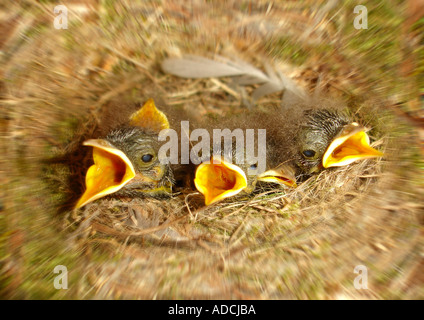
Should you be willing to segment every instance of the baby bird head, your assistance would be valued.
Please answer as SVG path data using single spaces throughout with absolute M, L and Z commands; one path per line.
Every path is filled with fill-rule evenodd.
M 105 139 L 118 149 L 124 152 L 135 170 L 135 177 L 126 184 L 125 187 L 119 190 L 118 194 L 135 196 L 143 194 L 153 196 L 158 196 L 165 195 L 171 192 L 173 179 L 172 172 L 169 165 L 161 163 L 158 155 L 161 144 L 158 140 L 157 136 L 146 132 L 138 127 L 122 127 L 111 132 Z
M 128 124 L 112 131 L 103 139 L 93 139 L 85 141 L 83 145 L 93 147 L 93 157 L 94 163 L 88 170 L 86 174 L 86 190 L 77 203 L 76 208 L 81 207 L 97 199 L 113 193 L 133 197 L 142 196 L 163 197 L 171 194 L 174 178 L 169 165 L 161 163 L 158 155 L 161 144 L 158 140 L 158 134 L 160 130 L 170 128 L 166 116 L 155 107 L 154 102 L 150 99 L 144 104 L 142 108 L 132 115 Z
M 296 163 L 301 170 L 307 173 L 312 173 L 320 170 L 324 168 L 347 165 L 357 160 L 382 156 L 383 154 L 370 146 L 369 136 L 365 133 L 366 129 L 355 122 L 350 122 L 348 117 L 344 114 L 336 111 L 324 110 L 312 111 L 308 111 L 306 114 L 307 121 L 301 130 L 299 137 L 299 150 Z
M 286 166 L 281 166 L 264 172 L 258 165 L 258 159 L 250 159 L 244 150 L 237 151 L 236 144 L 233 143 L 231 149 L 226 151 L 224 147 L 223 155 L 217 154 L 213 154 L 210 160 L 203 162 L 197 167 L 194 180 L 197 190 L 205 196 L 205 204 L 209 205 L 227 198 L 235 196 L 239 194 L 249 194 L 254 191 L 258 181 L 277 183 L 295 187 L 296 183 L 294 173 Z

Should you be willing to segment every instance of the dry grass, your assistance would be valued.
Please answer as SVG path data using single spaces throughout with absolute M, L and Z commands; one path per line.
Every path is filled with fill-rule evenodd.
M 69 3 L 69 30 L 53 29 L 53 4 L 48 1 L 24 1 L 1 9 L 1 146 L 2 184 L 0 226 L 0 291 L 3 298 L 82 299 L 95 298 L 206 299 L 325 299 L 348 298 L 383 299 L 423 299 L 423 191 L 422 132 L 418 93 L 421 46 L 418 31 L 422 27 L 403 6 L 390 2 L 369 2 L 369 32 L 352 29 L 354 3 L 348 1 L 332 6 L 310 1 L 281 4 L 229 2 L 224 5 L 195 1 L 189 5 L 178 0 L 162 3 L 143 1 L 80 1 Z M 216 120 L 229 113 L 235 116 L 244 110 L 245 99 L 255 88 L 233 88 L 229 79 L 180 79 L 163 73 L 159 67 L 164 57 L 190 53 L 210 57 L 214 54 L 240 58 L 260 68 L 270 61 L 307 91 L 343 101 L 364 124 L 373 128 L 371 134 L 376 146 L 385 151 L 386 157 L 379 161 L 369 160 L 343 168 L 328 170 L 310 178 L 295 189 L 261 189 L 252 197 L 218 204 L 207 208 L 201 206 L 202 197 L 193 190 L 184 190 L 169 201 L 158 201 L 103 199 L 77 212 L 68 207 L 80 193 L 88 153 L 79 146 L 85 138 L 104 134 L 132 111 L 134 103 L 154 97 L 176 124 L 183 113 L 194 122 L 209 117 Z M 69 290 L 56 290 L 53 286 L 55 265 L 68 266 Z M 366 265 L 369 273 L 368 290 L 356 290 L 353 286 L 356 265 Z M 266 113 L 281 102 L 281 93 L 262 97 L 255 107 Z

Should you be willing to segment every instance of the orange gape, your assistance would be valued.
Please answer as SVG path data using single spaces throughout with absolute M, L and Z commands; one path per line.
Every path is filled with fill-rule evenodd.
M 344 166 L 361 159 L 380 157 L 384 154 L 370 146 L 369 136 L 366 134 L 365 129 L 356 123 L 353 123 L 346 126 L 336 138 L 331 142 L 323 156 L 322 164 L 324 168 L 340 166 Z
M 136 112 L 132 115 L 131 115 L 129 124 L 135 126 L 139 126 L 150 130 L 159 133 L 161 130 L 169 128 L 169 124 L 167 118 L 164 113 L 158 110 L 155 105 L 153 99 L 149 99 L 143 106 L 143 107 Z
M 205 196 L 205 204 L 208 205 L 219 201 L 237 194 L 247 187 L 247 177 L 241 168 L 228 162 L 221 160 L 221 163 L 213 163 L 217 157 L 212 157 L 210 162 L 206 162 L 199 165 L 196 171 L 194 183 L 195 182 L 196 189 Z M 215 162 L 219 162 L 216 159 Z
M 107 141 L 99 139 L 93 140 L 84 141 L 84 145 L 93 147 L 93 157 L 94 163 L 88 170 L 86 174 L 86 190 L 77 203 L 75 207 L 79 208 L 91 202 L 104 196 L 115 192 L 119 190 L 135 176 L 135 172 L 131 163 L 124 153 L 107 143 Z
M 281 164 L 276 167 L 263 173 L 258 176 L 258 181 L 277 183 L 277 184 L 284 185 L 295 188 L 296 187 L 297 187 L 294 169 L 290 166 L 285 164 Z

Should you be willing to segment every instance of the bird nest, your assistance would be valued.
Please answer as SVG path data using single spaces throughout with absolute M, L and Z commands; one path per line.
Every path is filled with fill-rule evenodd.
M 353 10 L 349 4 L 329 5 L 312 3 L 271 5 L 261 1 L 246 8 L 201 2 L 185 5 L 183 1 L 173 1 L 165 6 L 155 2 L 118 1 L 112 4 L 88 1 L 71 5 L 67 31 L 52 28 L 51 3 L 30 4 L 31 10 L 16 3 L 9 8 L 15 15 L 1 16 L 5 30 L 2 48 L 1 100 L 3 185 L 0 247 L 1 295 L 8 298 L 38 298 L 251 299 L 422 298 L 422 238 L 423 211 L 422 156 L 416 131 L 391 100 L 395 96 L 405 101 L 414 101 L 416 77 L 405 75 L 402 87 L 395 77 L 403 59 L 397 47 L 388 47 L 378 60 L 370 48 L 388 43 L 387 33 L 399 43 L 402 37 L 397 16 L 383 4 L 375 23 L 385 25 L 363 44 L 358 44 L 355 37 L 360 34 L 344 22 Z M 278 70 L 309 95 L 340 101 L 363 123 L 369 127 L 376 146 L 386 154 L 382 160 L 369 159 L 345 167 L 328 169 L 308 178 L 293 189 L 276 186 L 259 186 L 253 195 L 231 199 L 205 207 L 202 196 L 194 189 L 184 188 L 167 200 L 106 197 L 77 210 L 71 208 L 82 191 L 85 171 L 90 162 L 89 148 L 80 146 L 85 139 L 104 135 L 116 125 L 125 121 L 137 105 L 152 97 L 169 117 L 177 119 L 182 112 L 195 121 L 207 118 L 219 120 L 231 114 L 235 117 L 247 109 L 273 112 L 282 101 L 281 91 L 249 99 L 259 86 L 233 87 L 229 78 L 183 79 L 164 73 L 160 66 L 164 58 L 186 53 L 214 58 L 212 53 L 241 60 L 258 68 Z M 66 266 L 69 273 L 68 290 L 57 290 L 53 285 L 56 265 Z M 368 289 L 355 289 L 356 266 L 365 266 L 368 271 Z

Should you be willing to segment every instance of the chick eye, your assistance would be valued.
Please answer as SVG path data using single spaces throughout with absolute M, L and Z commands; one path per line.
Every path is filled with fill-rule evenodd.
M 257 166 L 257 164 L 253 164 L 249 167 L 252 171 L 253 170 L 257 169 L 258 164 Z
M 151 161 L 153 159 L 153 155 L 149 154 L 144 154 L 146 155 L 143 155 L 141 159 L 142 159 L 142 161 L 146 163 Z
M 304 152 L 303 150 L 303 155 L 308 158 L 311 158 L 315 156 L 316 152 L 312 150 L 305 150 Z

